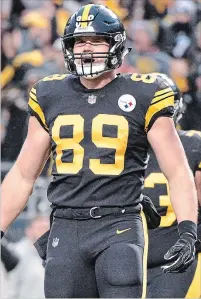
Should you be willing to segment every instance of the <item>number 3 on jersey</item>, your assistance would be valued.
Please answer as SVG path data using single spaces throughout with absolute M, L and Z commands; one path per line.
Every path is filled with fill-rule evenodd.
M 98 148 L 110 148 L 115 149 L 115 164 L 104 164 L 100 162 L 100 159 L 89 159 L 89 167 L 94 174 L 101 175 L 119 175 L 124 169 L 125 152 L 127 147 L 129 129 L 127 120 L 122 116 L 115 115 L 99 114 L 92 121 L 92 141 L 96 146 Z M 58 173 L 61 174 L 77 174 L 81 170 L 83 166 L 84 154 L 84 148 L 79 144 L 84 138 L 84 118 L 80 115 L 59 115 L 56 119 L 53 126 L 52 131 L 52 137 L 56 145 L 56 157 L 55 161 Z M 103 125 L 110 125 L 117 126 L 117 138 L 105 137 L 103 136 Z M 66 125 L 73 126 L 73 138 L 60 138 L 60 131 L 62 126 L 68 126 Z M 70 163 L 62 161 L 63 150 L 73 149 L 73 162 Z
M 159 205 L 161 206 L 165 206 L 167 207 L 167 211 L 166 215 L 161 217 L 161 222 L 160 227 L 168 227 L 172 225 L 175 222 L 176 218 L 175 214 L 172 207 L 170 200 L 169 189 L 168 182 L 163 173 L 152 173 L 148 175 L 148 176 L 145 180 L 144 187 L 147 188 L 154 188 L 156 184 L 165 184 L 167 188 L 167 195 L 160 195 L 159 198 Z

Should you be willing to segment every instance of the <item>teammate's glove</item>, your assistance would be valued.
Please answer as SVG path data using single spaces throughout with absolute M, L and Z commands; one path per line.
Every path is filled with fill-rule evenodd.
M 151 229 L 152 229 L 156 228 L 160 226 L 161 218 L 160 214 L 157 211 L 152 201 L 148 196 L 144 195 L 143 194 L 143 199 L 141 203 L 142 204 L 143 210 L 145 214 L 146 219 L 148 228 Z
M 186 220 L 187 221 L 183 221 L 178 224 L 179 240 L 172 246 L 164 256 L 165 260 L 173 262 L 167 265 L 163 266 L 162 267 L 163 271 L 166 272 L 184 272 L 190 265 L 194 260 L 195 258 L 195 244 L 197 240 L 197 226 L 194 222 Z
M 3 238 L 4 234 L 3 230 L 2 232 L 1 230 L 1 238 Z

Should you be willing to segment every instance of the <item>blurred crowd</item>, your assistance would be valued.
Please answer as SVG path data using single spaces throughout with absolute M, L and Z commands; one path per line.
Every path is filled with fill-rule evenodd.
M 28 116 L 27 111 L 28 93 L 34 83 L 44 77 L 57 73 L 66 73 L 60 41 L 68 17 L 82 5 L 90 3 L 104 4 L 113 10 L 122 20 L 125 26 L 128 38 L 127 46 L 132 47 L 132 51 L 127 55 L 123 64 L 117 72 L 141 73 L 160 72 L 167 74 L 175 81 L 183 94 L 185 105 L 185 113 L 178 126 L 185 130 L 201 130 L 201 0 L 63 0 L 1 0 L 1 74 L 0 78 L 1 88 L 1 133 L 2 167 L 3 177 L 18 155 L 27 132 L 27 126 Z M 33 195 L 35 205 L 30 200 L 30 206 L 26 207 L 23 215 L 27 214 L 28 223 L 25 225 L 18 222 L 7 236 L 9 244 L 13 242 L 17 257 L 13 256 L 12 246 L 4 244 L 6 254 L 2 258 L 3 266 L 0 270 L 4 272 L 1 279 L 8 275 L 10 279 L 3 282 L 4 286 L 8 281 L 12 286 L 6 286 L 2 298 L 27 298 L 27 289 L 23 289 L 25 284 L 29 286 L 28 281 L 21 286 L 20 281 L 30 278 L 34 290 L 33 282 L 38 283 L 38 293 L 28 298 L 44 298 L 41 284 L 41 275 L 43 276 L 42 264 L 35 267 L 30 264 L 31 268 L 37 270 L 22 277 L 16 269 L 24 268 L 31 261 L 37 266 L 36 253 L 30 244 L 37 237 L 36 230 L 41 234 L 49 225 L 47 201 L 44 191 L 48 183 L 47 175 L 51 165 L 47 165 L 44 170 L 36 185 L 36 190 Z M 20 228 L 25 236 L 19 236 L 16 228 Z M 5 263 L 9 260 L 11 265 Z M 10 290 L 9 295 L 5 290 Z

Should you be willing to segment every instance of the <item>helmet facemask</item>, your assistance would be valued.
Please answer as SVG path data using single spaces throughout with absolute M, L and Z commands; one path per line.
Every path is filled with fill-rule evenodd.
M 86 77 L 88 79 L 92 79 L 97 77 L 101 75 L 102 73 L 107 72 L 120 66 L 122 62 L 123 54 L 125 46 L 125 41 L 126 37 L 125 34 L 119 33 L 111 34 L 107 33 L 89 32 L 83 33 L 77 32 L 79 33 L 70 34 L 62 37 L 62 46 L 64 54 L 65 61 L 65 65 L 68 71 L 74 75 Z M 74 53 L 74 49 L 73 51 L 75 40 L 79 37 L 99 37 L 104 40 L 108 43 L 109 47 L 107 52 L 84 52 Z M 99 58 L 102 61 L 98 62 Z

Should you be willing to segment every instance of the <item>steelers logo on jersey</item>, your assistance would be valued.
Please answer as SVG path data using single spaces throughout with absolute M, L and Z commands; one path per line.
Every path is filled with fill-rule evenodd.
M 119 104 L 120 109 L 126 112 L 130 112 L 134 109 L 136 105 L 136 101 L 134 97 L 132 95 L 128 94 L 125 94 L 121 96 L 118 101 L 118 106 Z

